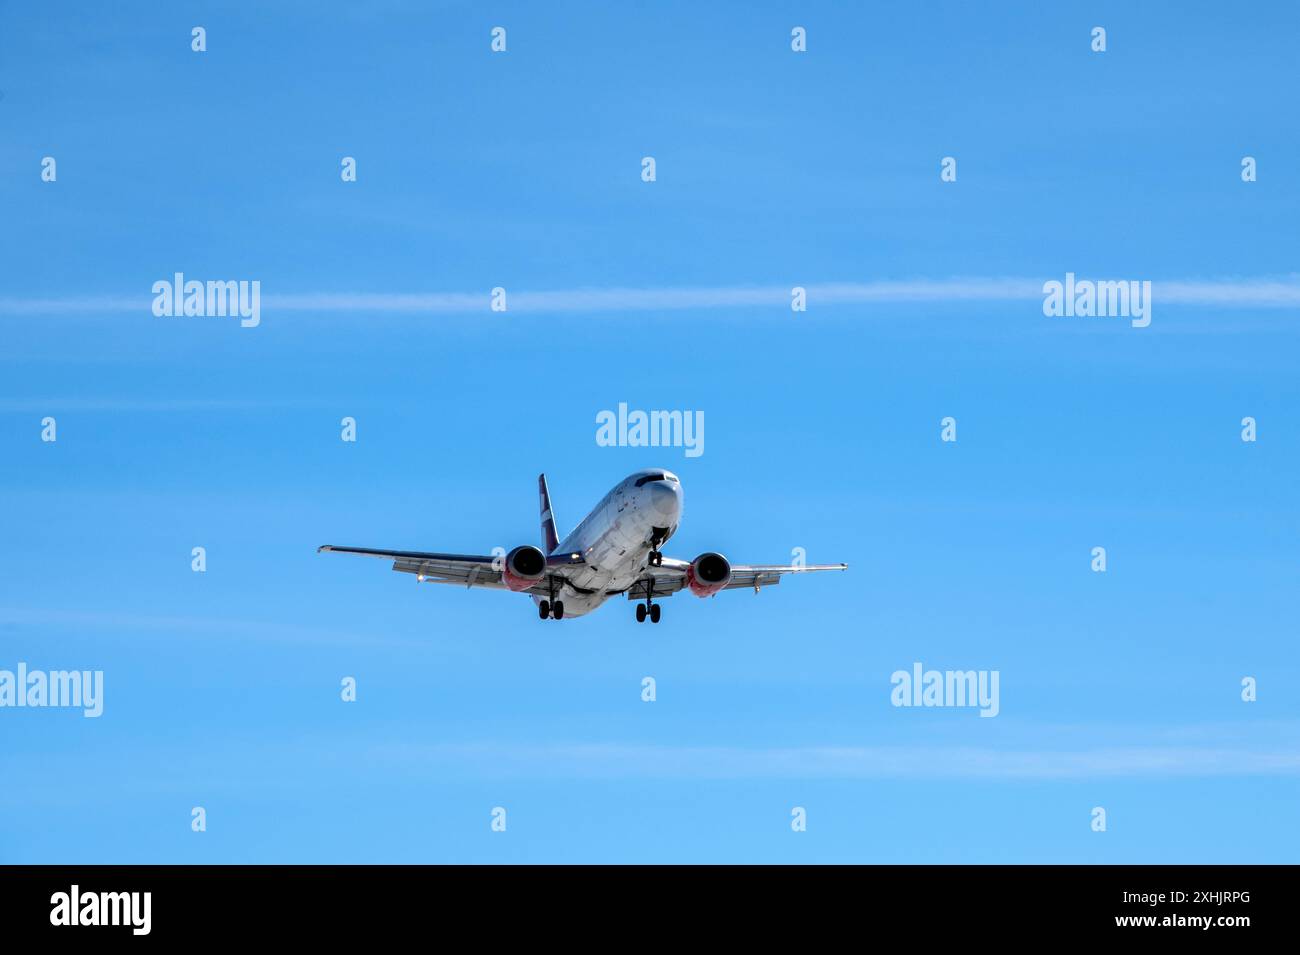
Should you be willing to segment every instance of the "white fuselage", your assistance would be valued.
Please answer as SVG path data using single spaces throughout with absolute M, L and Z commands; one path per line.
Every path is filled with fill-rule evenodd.
M 609 597 L 623 593 L 638 581 L 648 566 L 650 553 L 661 546 L 676 531 L 682 512 L 682 490 L 679 480 L 670 472 L 652 469 L 631 475 L 613 488 L 604 498 L 555 549 L 555 553 L 574 553 L 583 556 L 584 565 L 566 571 L 566 581 L 554 596 L 563 602 L 565 618 L 590 613 Z M 548 598 L 533 596 L 535 604 Z

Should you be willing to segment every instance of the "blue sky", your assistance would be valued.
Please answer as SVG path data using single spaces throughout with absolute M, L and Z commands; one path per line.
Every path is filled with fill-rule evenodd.
M 103 669 L 106 712 L 0 709 L 0 862 L 1293 862 L 1300 846 L 1297 681 L 1297 213 L 1293 5 L 1131 4 L 707 4 L 114 4 L 8 4 L 0 15 L 0 668 Z M 849 561 L 848 574 L 796 578 L 765 592 L 667 600 L 661 625 L 637 625 L 624 600 L 580 620 L 544 624 L 522 596 L 419 585 L 378 562 L 315 554 L 321 542 L 467 552 L 536 541 L 535 474 L 546 471 L 563 533 L 625 473 L 655 464 L 682 476 L 687 510 L 671 555 L 720 550 L 738 562 Z M 1043 317 L 1040 285 L 1065 274 L 1154 282 L 1153 323 Z M 149 288 L 174 274 L 262 282 L 262 323 L 153 317 Z M 912 666 L 1000 671 L 1000 714 L 890 706 L 890 674 Z M 704 411 L 706 453 L 596 446 L 595 414 L 618 406 Z M 791 286 L 809 287 L 809 311 L 789 311 Z M 509 312 L 487 310 L 492 287 L 508 289 Z M 357 443 L 338 440 L 343 415 L 358 419 Z M 939 182 L 941 157 L 958 159 L 958 181 Z M 508 52 L 491 54 L 489 30 L 507 28 Z M 942 417 L 958 419 L 957 443 L 938 440 Z M 807 28 L 808 52 L 790 52 L 791 27 Z M 342 677 L 358 679 L 358 702 L 339 701 Z M 190 572 L 191 547 L 207 548 L 207 573 Z M 192 806 L 207 808 L 208 832 L 190 832 Z M 340 181 L 341 157 L 357 158 L 358 182 Z M 1258 182 L 1241 182 L 1241 157 L 1258 159 Z M 189 50 L 193 26 L 207 27 L 208 52 Z M 1107 547 L 1108 572 L 1090 571 L 1092 547 Z M 791 832 L 791 807 L 807 808 L 808 832 Z M 1258 419 L 1259 441 L 1240 441 L 1242 417 Z M 490 832 L 492 807 L 508 809 L 508 831 Z M 1092 807 L 1107 808 L 1108 832 L 1090 831 Z M 44 416 L 58 419 L 58 442 L 39 440 Z M 657 182 L 640 181 L 642 156 L 657 158 Z M 1240 701 L 1244 676 L 1258 679 L 1258 702 Z M 1095 25 L 1108 29 L 1106 53 L 1088 48 Z M 57 159 L 57 182 L 41 182 L 42 157 Z M 657 702 L 640 701 L 646 675 L 657 678 Z

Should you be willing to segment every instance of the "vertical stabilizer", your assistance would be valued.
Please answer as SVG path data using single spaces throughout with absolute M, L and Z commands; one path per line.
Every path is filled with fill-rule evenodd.
M 559 544 L 545 473 L 538 477 L 542 550 L 548 555 L 554 551 Z

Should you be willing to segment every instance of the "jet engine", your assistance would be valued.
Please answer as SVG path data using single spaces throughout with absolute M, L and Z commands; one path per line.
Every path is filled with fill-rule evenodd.
M 687 587 L 698 597 L 709 597 L 726 587 L 731 579 L 731 564 L 722 554 L 707 552 L 696 558 L 687 568 L 686 577 Z
M 517 592 L 529 590 L 545 577 L 546 557 L 539 548 L 528 545 L 522 545 L 513 549 L 505 556 L 502 568 L 502 581 L 509 590 Z

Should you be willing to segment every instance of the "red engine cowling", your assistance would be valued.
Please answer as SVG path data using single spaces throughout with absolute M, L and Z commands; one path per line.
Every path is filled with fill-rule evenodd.
M 513 549 L 505 556 L 502 568 L 502 581 L 508 589 L 516 592 L 525 591 L 536 585 L 545 576 L 546 558 L 541 549 L 528 545 L 523 545 Z
M 710 552 L 698 556 L 689 566 L 686 573 L 686 585 L 696 597 L 709 597 L 726 587 L 731 579 L 731 567 L 727 559 L 721 554 Z

